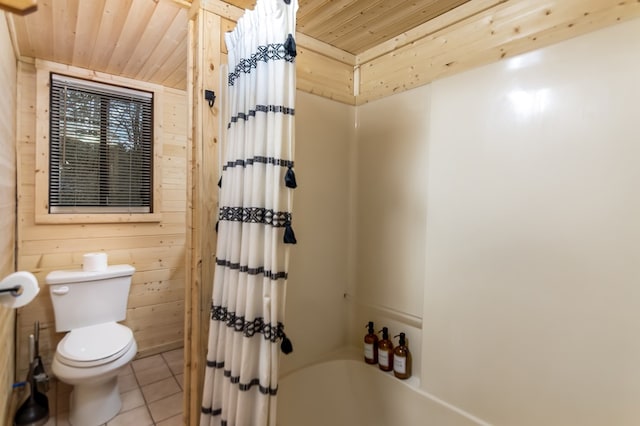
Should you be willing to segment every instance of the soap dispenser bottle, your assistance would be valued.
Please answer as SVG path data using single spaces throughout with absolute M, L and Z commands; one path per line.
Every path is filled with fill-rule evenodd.
M 405 333 L 401 333 L 394 337 L 399 337 L 399 345 L 394 349 L 393 366 L 394 374 L 396 378 L 403 379 L 408 379 L 411 375 L 411 366 L 412 362 L 411 355 L 406 342 Z
M 368 330 L 368 334 L 364 335 L 364 358 L 366 363 L 371 364 L 378 364 L 378 338 L 374 331 L 374 323 L 370 321 L 367 326 Z
M 393 370 L 393 343 L 389 340 L 388 329 L 387 327 L 383 327 L 382 331 L 382 339 L 378 343 L 378 364 L 380 369 L 384 371 L 389 371 Z

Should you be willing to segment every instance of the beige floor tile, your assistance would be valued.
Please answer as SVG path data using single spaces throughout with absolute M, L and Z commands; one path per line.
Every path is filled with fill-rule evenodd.
M 162 353 L 163 358 L 169 363 L 169 362 L 178 360 L 182 361 L 184 358 L 184 352 L 183 348 L 173 350 Z
M 142 387 L 142 391 L 144 398 L 147 403 L 150 403 L 182 391 L 174 377 L 170 377 L 159 381 Z
M 167 363 L 169 368 L 172 372 L 174 375 L 181 374 L 183 373 L 184 367 L 184 363 L 183 359 L 179 359 L 177 360 L 168 361 Z
M 148 368 L 141 371 L 136 371 L 135 375 L 140 386 L 144 386 L 155 382 L 173 376 L 168 366 L 163 361 L 163 365 L 155 367 Z
M 61 413 L 65 413 L 69 411 L 69 402 L 70 394 L 72 390 L 72 386 L 69 385 L 62 382 L 58 381 L 56 388 L 56 417 Z M 54 401 L 50 400 L 50 405 Z
M 162 421 L 156 423 L 156 426 L 183 426 L 184 424 L 183 417 L 182 419 L 182 414 L 181 414 L 174 416 Z
M 122 376 L 130 374 L 134 373 L 133 372 L 133 370 L 131 364 L 127 364 L 126 366 L 121 369 L 118 373 L 118 376 Z
M 121 394 L 138 388 L 138 384 L 136 378 L 134 374 L 127 375 L 118 377 L 118 387 Z
M 107 426 L 148 426 L 153 425 L 153 421 L 150 416 L 147 407 L 143 406 L 129 411 L 124 412 L 119 414 L 107 423 Z
M 56 426 L 70 426 L 70 424 L 68 418 L 68 412 L 62 412 L 64 413 L 59 413 L 56 417 Z
M 179 385 L 182 390 L 184 390 L 184 374 L 178 374 L 174 376 Z
M 163 357 L 160 354 L 132 361 L 132 366 L 135 373 L 136 373 L 152 368 L 156 367 L 165 366 L 166 364 Z
M 122 406 L 120 413 L 125 412 L 138 407 L 145 405 L 145 401 L 141 391 L 138 387 L 132 390 L 121 394 Z
M 49 409 L 50 417 L 55 417 L 57 410 L 57 380 L 51 379 L 49 383 L 49 389 L 46 395 L 48 399 L 49 405 Z
M 183 392 L 181 392 L 170 396 L 151 403 L 148 406 L 154 421 L 157 422 L 164 420 L 182 413 Z

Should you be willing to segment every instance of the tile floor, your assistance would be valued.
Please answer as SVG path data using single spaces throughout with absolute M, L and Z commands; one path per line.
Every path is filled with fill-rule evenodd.
M 177 349 L 160 354 L 135 360 L 120 373 L 118 377 L 120 391 L 123 405 L 120 413 L 105 425 L 110 426 L 182 426 L 183 376 L 183 349 Z M 61 382 L 52 381 L 48 395 L 51 416 L 45 426 L 68 426 L 68 400 L 71 387 Z

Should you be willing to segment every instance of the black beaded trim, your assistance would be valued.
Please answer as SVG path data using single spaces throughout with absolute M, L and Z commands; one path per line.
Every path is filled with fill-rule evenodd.
M 219 214 L 219 221 L 228 221 L 248 223 L 258 223 L 268 225 L 275 227 L 284 227 L 291 223 L 291 213 L 287 212 L 277 212 L 272 209 L 268 209 L 255 207 L 221 207 Z
M 231 86 L 235 85 L 235 80 L 240 77 L 241 74 L 250 74 L 252 69 L 256 69 L 259 62 L 267 62 L 277 60 L 284 60 L 293 63 L 295 59 L 284 46 L 284 43 L 274 43 L 264 46 L 258 46 L 256 53 L 252 54 L 250 58 L 244 58 L 240 60 L 233 71 L 229 73 L 228 80 L 228 85 Z
M 263 318 L 259 317 L 251 321 L 246 320 L 244 316 L 237 316 L 235 312 L 229 312 L 227 307 L 219 306 L 211 305 L 211 319 L 216 321 L 223 322 L 230 328 L 232 328 L 237 332 L 241 332 L 246 337 L 252 337 L 257 333 L 262 334 L 264 339 L 274 343 L 284 337 L 284 325 L 281 323 L 274 325 L 265 322 Z
M 212 410 L 214 409 L 210 408 L 201 407 L 201 413 L 204 414 L 212 416 L 217 416 L 221 414 L 222 410 L 220 409 Z
M 248 113 L 240 112 L 235 116 L 231 117 L 230 121 L 228 124 L 227 128 L 230 128 L 233 123 L 237 123 L 240 119 L 248 121 L 250 117 L 255 117 L 257 112 L 267 113 L 271 112 L 276 113 L 282 113 L 286 115 L 295 115 L 295 109 L 279 105 L 256 105 L 255 109 L 250 109 Z
M 216 264 L 219 266 L 228 268 L 233 270 L 237 270 L 242 273 L 246 273 L 250 275 L 262 275 L 266 278 L 273 280 L 288 279 L 288 273 L 284 271 L 279 272 L 275 272 L 267 270 L 266 271 L 264 267 L 250 268 L 246 265 L 241 265 L 238 263 L 233 263 L 227 260 L 216 258 Z
M 294 168 L 294 161 L 289 160 L 285 160 L 272 157 L 257 156 L 245 160 L 239 159 L 234 161 L 230 161 L 223 165 L 223 171 L 225 171 L 229 168 L 238 167 L 245 167 L 253 165 L 256 163 L 259 163 L 277 166 L 289 168 Z

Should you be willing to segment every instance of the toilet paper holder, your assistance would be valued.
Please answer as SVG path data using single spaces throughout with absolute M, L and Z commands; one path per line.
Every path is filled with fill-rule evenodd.
M 20 296 L 23 292 L 23 286 L 19 285 L 15 285 L 14 287 L 4 288 L 0 288 L 0 295 L 4 294 L 5 293 L 9 293 L 14 297 Z
M 31 302 L 36 297 L 40 290 L 37 279 L 32 273 L 25 271 L 17 271 L 0 280 L 0 304 L 12 308 L 19 308 Z

